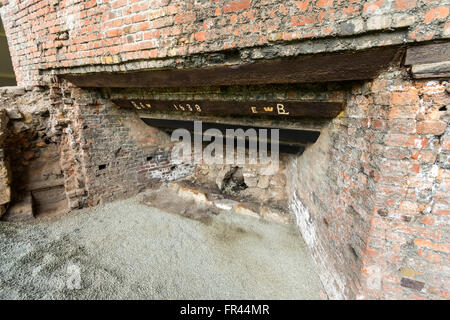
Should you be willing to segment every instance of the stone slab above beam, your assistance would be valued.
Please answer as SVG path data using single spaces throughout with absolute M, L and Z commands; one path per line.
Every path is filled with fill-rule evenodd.
M 80 87 L 125 88 L 158 88 L 212 86 L 223 85 L 281 84 L 286 83 L 305 83 L 362 80 L 373 79 L 382 70 L 386 68 L 396 58 L 400 56 L 403 48 L 397 47 L 383 47 L 379 48 L 361 51 L 303 56 L 287 59 L 276 59 L 236 65 L 225 65 L 200 68 L 174 69 L 118 73 L 71 74 L 58 76 Z
M 293 146 L 302 147 L 312 143 L 316 142 L 321 132 L 302 130 L 279 128 L 279 137 L 277 143 L 278 144 L 286 146 Z M 249 129 L 255 129 L 258 133 L 260 129 L 269 129 L 266 142 L 271 142 L 271 131 L 269 130 L 273 128 L 254 126 L 248 126 L 202 122 L 201 127 L 203 135 L 208 135 L 204 132 L 210 129 L 215 129 L 220 131 L 225 139 L 234 139 L 237 137 L 232 135 L 231 136 L 227 135 L 227 129 L 235 130 L 240 129 L 246 132 Z M 167 120 L 144 118 L 142 120 L 148 125 L 153 127 L 162 128 L 172 131 L 176 129 L 186 129 L 191 132 L 194 132 L 194 121 Z M 257 142 L 262 139 L 256 138 Z M 251 140 L 255 138 L 246 137 Z
M 450 59 L 450 41 L 448 42 L 443 42 L 424 45 L 414 46 L 408 47 L 405 60 L 405 65 L 413 65 L 422 64 L 435 63 L 447 61 Z
M 450 78 L 450 41 L 442 42 L 409 47 L 407 50 L 405 61 L 405 65 L 411 66 L 411 72 L 414 78 L 420 79 L 431 78 L 438 78 L 445 79 Z

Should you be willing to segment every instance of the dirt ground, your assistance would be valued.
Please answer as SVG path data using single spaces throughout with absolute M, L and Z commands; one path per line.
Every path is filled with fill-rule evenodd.
M 282 225 L 236 214 L 231 212 L 216 214 L 207 219 L 194 220 L 141 204 L 136 197 L 93 208 L 72 212 L 65 215 L 31 223 L 0 223 L 0 299 L 320 299 L 322 287 L 307 248 L 295 226 Z

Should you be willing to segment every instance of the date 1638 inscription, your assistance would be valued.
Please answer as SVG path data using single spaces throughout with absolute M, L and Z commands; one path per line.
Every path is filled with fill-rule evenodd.
M 329 118 L 337 116 L 343 108 L 343 104 L 339 102 L 320 102 L 288 101 L 284 102 L 264 101 L 215 101 L 207 100 L 192 102 L 169 101 L 159 100 L 112 100 L 112 102 L 122 108 L 133 109 L 143 113 L 150 113 L 154 112 L 161 113 L 189 113 L 198 115 L 213 116 L 259 116 L 292 117 L 308 117 Z

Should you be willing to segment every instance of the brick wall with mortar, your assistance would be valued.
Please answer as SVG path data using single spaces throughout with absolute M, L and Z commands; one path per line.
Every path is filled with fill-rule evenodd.
M 143 68 L 186 66 L 198 63 L 216 63 L 221 58 L 216 55 L 205 57 L 205 53 L 211 53 L 234 49 L 237 54 L 232 55 L 235 62 L 282 56 L 393 44 L 446 38 L 450 36 L 449 2 L 440 0 L 386 0 L 354 1 L 332 0 L 277 1 L 257 0 L 189 0 L 155 0 L 151 1 L 135 0 L 94 0 L 88 1 L 74 0 L 2 0 L 0 11 L 8 40 L 15 72 L 19 85 L 35 85 L 47 80 L 43 75 L 59 72 L 70 72 L 66 68 L 80 67 L 79 72 L 99 70 L 120 71 Z M 360 41 L 348 40 L 349 36 L 358 37 Z M 294 45 L 285 46 L 286 42 Z
M 449 299 L 449 255 L 450 245 L 448 217 L 449 213 L 450 164 L 449 136 L 450 132 L 448 106 L 450 102 L 449 90 L 450 84 L 445 81 L 410 81 L 406 70 L 390 69 L 371 82 L 357 85 L 348 93 L 346 110 L 328 126 L 323 129 L 318 141 L 306 149 L 303 155 L 288 165 L 288 190 L 291 208 L 297 216 L 297 221 L 319 267 L 322 281 L 329 295 L 334 298 Z
M 157 129 L 146 126 L 132 110 L 121 110 L 112 105 L 109 100 L 105 99 L 100 91 L 83 90 L 64 83 L 54 85 L 54 99 L 59 99 L 63 106 L 64 118 L 71 119 L 64 131 L 65 135 L 62 143 L 63 167 L 66 180 L 66 188 L 71 208 L 80 208 L 114 200 L 127 198 L 163 180 L 170 181 L 190 174 L 193 169 L 188 166 L 178 166 L 174 169 L 170 157 L 170 138 L 164 133 Z
M 37 214 L 41 211 L 63 210 L 67 209 L 64 188 L 64 181 L 60 164 L 60 154 L 59 149 L 61 133 L 61 127 L 58 121 L 53 122 L 54 107 L 45 88 L 1 87 L 0 92 L 0 110 L 5 113 L 8 120 L 8 125 L 3 133 L 4 138 L 3 142 L 4 158 L 11 164 L 9 172 L 10 184 L 12 190 L 9 208 L 4 218 L 10 220 L 27 218 L 33 218 L 33 206 Z

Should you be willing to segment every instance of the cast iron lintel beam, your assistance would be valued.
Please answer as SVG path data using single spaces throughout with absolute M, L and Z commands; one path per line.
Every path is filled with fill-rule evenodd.
M 295 57 L 296 58 L 267 60 L 244 64 L 215 66 L 199 68 L 193 68 L 143 71 L 119 73 L 109 73 L 105 72 L 89 74 L 72 74 L 60 75 L 60 77 L 79 87 L 126 88 L 154 88 L 189 87 L 227 85 L 283 84 L 290 83 L 300 83 L 325 82 L 373 79 L 394 60 L 402 49 L 398 47 L 382 47 L 361 51 L 337 53 Z

